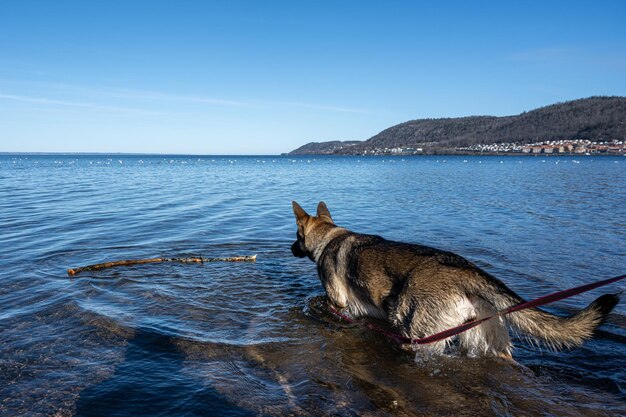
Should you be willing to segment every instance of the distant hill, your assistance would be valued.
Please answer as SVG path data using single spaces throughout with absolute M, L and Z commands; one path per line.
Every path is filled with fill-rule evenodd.
M 584 139 L 592 141 L 626 140 L 626 97 L 591 97 L 583 99 L 554 104 L 514 116 L 497 117 L 493 116 L 474 116 L 457 118 L 421 119 L 405 122 L 391 127 L 363 142 L 348 142 L 351 146 L 338 146 L 343 142 L 325 142 L 306 145 L 291 153 L 296 153 L 304 149 L 314 149 L 316 154 L 359 154 L 368 153 L 375 149 L 394 148 L 414 148 L 434 151 L 449 150 L 480 144 L 505 143 L 516 143 L 525 144 L 550 141 Z
M 332 154 L 338 153 L 345 149 L 358 144 L 362 144 L 362 141 L 330 141 L 326 142 L 311 142 L 307 144 L 302 146 L 295 150 L 289 153 L 289 155 L 309 155 Z

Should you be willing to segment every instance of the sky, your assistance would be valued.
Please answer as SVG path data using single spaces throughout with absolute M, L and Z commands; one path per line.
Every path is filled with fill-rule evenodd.
M 311 141 L 364 140 L 391 126 L 411 119 L 488 115 L 512 115 L 558 102 L 597 95 L 626 95 L 626 1 L 465 1 L 461 2 L 377 1 L 156 1 L 51 1 L 5 0 L 0 2 L 0 152 L 101 152 L 270 155 L 287 152 Z

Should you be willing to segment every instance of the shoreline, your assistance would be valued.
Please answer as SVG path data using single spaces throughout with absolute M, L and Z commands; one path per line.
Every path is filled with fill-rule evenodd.
M 86 156 L 103 157 L 111 156 L 120 157 L 164 157 L 225 158 L 231 157 L 248 158 L 278 158 L 301 157 L 412 157 L 435 156 L 474 156 L 521 157 L 613 157 L 626 156 L 626 153 L 590 153 L 586 154 L 580 153 L 534 153 L 512 152 L 464 152 L 442 151 L 438 152 L 406 153 L 407 154 L 398 153 L 380 153 L 372 154 L 348 153 L 342 154 L 320 153 L 310 153 L 294 154 L 290 153 L 272 154 L 179 154 L 173 153 L 169 154 L 163 153 L 123 153 L 119 152 L 105 153 L 73 152 L 0 152 L 0 157 L 28 157 L 63 156 L 82 157 Z
M 588 154 L 572 153 L 554 153 L 550 154 L 538 153 L 523 153 L 501 152 L 433 152 L 429 153 L 405 154 L 393 154 L 389 153 L 373 154 L 315 154 L 311 153 L 303 154 L 282 154 L 279 156 L 294 157 L 302 157 L 306 156 L 310 157 L 319 156 L 329 157 L 336 156 L 347 157 L 345 156 L 362 157 L 408 157 L 431 156 L 477 156 L 520 157 L 590 157 L 599 156 L 603 157 L 618 156 L 626 156 L 626 153 L 592 153 Z

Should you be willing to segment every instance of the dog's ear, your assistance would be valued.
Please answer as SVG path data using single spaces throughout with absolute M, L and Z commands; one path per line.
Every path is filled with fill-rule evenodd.
M 297 202 L 293 201 L 292 202 L 292 203 L 294 214 L 296 218 L 297 223 L 301 223 L 305 218 L 309 217 L 309 216 L 306 212 Z
M 326 205 L 323 201 L 320 201 L 317 208 L 317 216 L 319 217 L 323 217 L 321 216 L 327 217 L 332 223 L 333 221 L 331 215 Z

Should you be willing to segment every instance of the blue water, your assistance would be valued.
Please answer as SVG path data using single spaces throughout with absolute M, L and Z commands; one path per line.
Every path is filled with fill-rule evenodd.
M 557 353 L 515 338 L 517 366 L 485 358 L 442 357 L 424 365 L 383 337 L 362 328 L 341 324 L 324 312 L 323 293 L 313 262 L 292 257 L 289 249 L 296 233 L 290 201 L 295 200 L 311 211 L 324 199 L 337 224 L 353 230 L 454 251 L 473 261 L 528 298 L 626 272 L 626 157 L 309 157 L 246 157 L 87 155 L 0 155 L 0 415 L 84 416 L 277 415 L 626 415 L 626 301 L 621 303 L 593 340 L 578 349 Z M 228 256 L 258 254 L 257 263 L 156 264 L 110 269 L 67 277 L 66 268 L 113 260 L 165 256 Z M 558 314 L 571 314 L 604 292 L 624 290 L 623 283 L 554 304 L 547 309 Z

